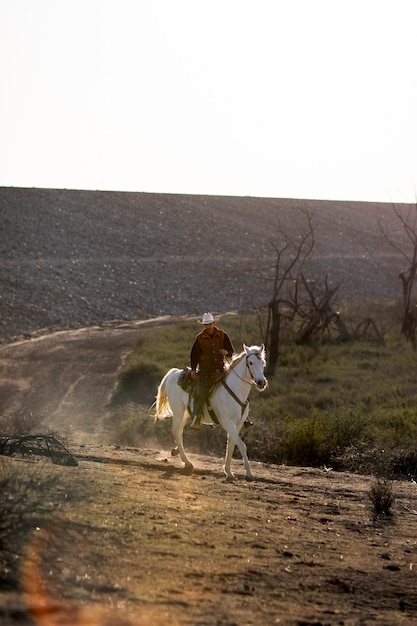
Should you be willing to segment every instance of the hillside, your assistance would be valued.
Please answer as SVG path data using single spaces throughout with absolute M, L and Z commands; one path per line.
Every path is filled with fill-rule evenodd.
M 307 208 L 313 220 L 316 243 L 314 255 L 305 271 L 316 278 L 326 275 L 339 286 L 339 300 L 355 297 L 383 298 L 397 296 L 400 291 L 398 277 L 403 261 L 385 242 L 377 225 L 376 214 L 383 216 L 392 236 L 404 247 L 407 243 L 389 204 L 374 203 L 178 195 L 114 192 L 0 188 L 0 339 L 8 339 L 45 328 L 80 327 L 115 319 L 145 319 L 162 315 L 198 315 L 205 310 L 220 312 L 228 310 L 248 311 L 267 302 L 270 296 L 270 285 L 265 279 L 267 269 L 274 260 L 272 242 L 279 245 L 278 224 L 294 237 L 304 231 L 305 223 L 301 210 Z

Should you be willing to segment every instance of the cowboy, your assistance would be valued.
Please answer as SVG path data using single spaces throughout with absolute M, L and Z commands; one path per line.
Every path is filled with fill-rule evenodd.
M 204 313 L 200 322 L 205 328 L 197 335 L 191 350 L 191 377 L 197 382 L 193 403 L 191 428 L 198 431 L 203 414 L 203 408 L 208 399 L 211 390 L 215 384 L 221 380 L 224 374 L 226 357 L 231 358 L 234 352 L 234 348 L 230 339 L 226 332 L 215 326 L 216 321 L 211 313 Z

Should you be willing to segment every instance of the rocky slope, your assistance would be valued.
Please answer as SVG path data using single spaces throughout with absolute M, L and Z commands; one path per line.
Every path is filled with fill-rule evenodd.
M 316 277 L 328 275 L 330 280 L 340 285 L 338 297 L 342 300 L 353 296 L 375 298 L 396 296 L 400 290 L 398 277 L 403 261 L 383 239 L 375 215 L 383 216 L 391 234 L 401 246 L 406 246 L 406 240 L 390 205 L 367 203 L 112 192 L 0 188 L 0 339 L 8 339 L 44 328 L 74 328 L 116 319 L 143 319 L 163 315 L 198 315 L 205 310 L 220 312 L 231 310 L 247 311 L 267 303 L 271 293 L 268 271 L 275 260 L 274 246 L 281 245 L 280 229 L 294 238 L 305 232 L 306 222 L 303 212 L 307 209 L 313 220 L 315 240 L 314 254 L 305 269 L 306 274 Z

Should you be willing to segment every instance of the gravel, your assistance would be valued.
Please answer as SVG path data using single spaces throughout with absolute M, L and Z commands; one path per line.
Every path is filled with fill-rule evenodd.
M 41 329 L 74 328 L 116 320 L 146 319 L 163 315 L 198 315 L 207 310 L 217 313 L 233 310 L 250 311 L 267 303 L 271 295 L 270 269 L 276 260 L 274 247 L 282 243 L 281 230 L 295 239 L 305 230 L 305 209 L 313 218 L 316 245 L 314 255 L 304 271 L 317 277 L 327 275 L 340 286 L 339 297 L 392 297 L 400 293 L 398 277 L 401 260 L 381 237 L 375 218 L 376 212 L 388 219 L 392 234 L 401 242 L 403 235 L 392 217 L 391 206 L 383 204 L 136 193 L 6 188 L 0 188 L 0 339 L 7 340 L 37 332 Z

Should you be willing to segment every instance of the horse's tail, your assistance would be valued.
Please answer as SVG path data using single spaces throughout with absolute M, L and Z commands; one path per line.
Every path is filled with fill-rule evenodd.
M 158 388 L 155 404 L 155 410 L 154 419 L 163 419 L 169 417 L 173 415 L 168 396 L 167 392 L 166 387 L 167 380 L 172 373 L 177 370 L 173 369 L 169 370 L 162 380 Z

